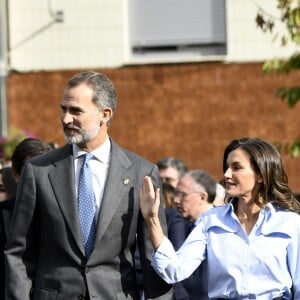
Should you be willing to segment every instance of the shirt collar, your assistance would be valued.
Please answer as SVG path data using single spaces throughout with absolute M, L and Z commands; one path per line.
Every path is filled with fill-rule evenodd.
M 100 161 L 105 164 L 107 164 L 109 161 L 110 151 L 111 147 L 111 143 L 109 137 L 107 137 L 105 141 L 102 145 L 91 152 L 93 155 L 95 157 Z M 76 144 L 73 144 L 73 154 L 75 159 L 76 159 L 83 155 L 87 153 L 79 148 Z

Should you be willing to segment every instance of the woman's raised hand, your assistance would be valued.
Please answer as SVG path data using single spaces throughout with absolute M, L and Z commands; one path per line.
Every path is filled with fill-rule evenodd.
M 141 187 L 139 192 L 140 200 L 140 208 L 143 216 L 145 220 L 149 231 L 150 237 L 154 250 L 158 248 L 164 238 L 164 234 L 161 226 L 158 214 L 159 210 L 160 200 L 160 190 L 158 189 L 154 190 L 151 178 L 148 176 L 146 176 Z
M 153 218 L 158 217 L 158 213 L 160 201 L 160 190 L 158 189 L 154 190 L 154 186 L 153 186 L 151 178 L 148 176 L 146 176 L 141 187 L 139 192 L 140 204 L 141 211 L 144 218 L 146 220 Z

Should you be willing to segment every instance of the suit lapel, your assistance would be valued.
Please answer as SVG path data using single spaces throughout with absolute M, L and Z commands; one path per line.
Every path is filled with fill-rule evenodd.
M 74 167 L 72 149 L 70 145 L 63 147 L 68 151 L 65 151 L 65 155 L 54 163 L 55 168 L 49 173 L 49 178 L 58 203 L 68 227 L 83 254 L 84 254 L 83 246 L 81 240 L 81 234 L 79 220 L 78 220 L 76 192 L 75 190 Z
M 127 171 L 131 165 L 131 162 L 121 148 L 112 141 L 111 154 L 110 165 L 102 201 L 99 217 L 98 219 L 97 232 L 95 244 L 101 239 L 113 217 L 117 208 L 119 207 L 121 200 L 124 194 L 128 190 L 131 185 L 133 179 L 131 174 Z
M 120 147 L 112 141 L 110 165 L 106 182 L 101 206 L 98 220 L 95 244 L 102 238 L 115 213 L 116 210 L 119 206 L 123 196 L 132 185 L 133 179 L 132 174 L 128 171 L 131 165 L 131 161 Z M 68 227 L 82 253 L 84 254 L 84 249 L 81 240 L 81 233 L 77 210 L 77 203 L 75 187 L 74 170 L 72 150 L 69 144 L 62 149 L 65 149 L 61 158 L 53 162 L 54 166 L 53 170 L 49 174 L 49 179 L 56 197 L 58 203 Z

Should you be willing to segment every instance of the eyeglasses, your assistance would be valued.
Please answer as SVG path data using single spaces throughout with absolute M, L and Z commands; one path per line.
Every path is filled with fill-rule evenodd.
M 182 199 L 192 194 L 195 194 L 200 192 L 194 192 L 188 193 L 181 191 L 175 190 L 174 193 L 174 197 L 177 197 Z

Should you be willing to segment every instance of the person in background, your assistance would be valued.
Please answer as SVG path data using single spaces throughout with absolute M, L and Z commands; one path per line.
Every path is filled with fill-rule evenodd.
M 201 215 L 213 207 L 213 203 L 215 199 L 216 193 L 216 181 L 212 175 L 207 172 L 203 170 L 190 170 L 182 176 L 175 190 L 175 195 L 174 202 L 177 209 L 182 216 L 182 217 L 186 219 L 195 225 L 197 225 L 201 219 Z
M 35 157 L 42 154 L 54 149 L 51 144 L 47 143 L 40 139 L 36 138 L 26 138 L 18 144 L 14 150 L 12 156 L 11 160 L 12 162 L 12 170 L 14 177 L 17 183 L 19 181 L 21 173 L 26 161 L 31 158 Z
M 156 187 L 160 187 L 158 167 L 136 154 L 118 146 L 108 135 L 108 129 L 116 109 L 117 100 L 114 86 L 110 79 L 103 74 L 91 71 L 77 73 L 69 79 L 63 93 L 61 104 L 61 122 L 67 144 L 30 160 L 25 164 L 19 182 L 17 198 L 13 216 L 11 230 L 5 251 L 7 267 L 6 290 L 7 299 L 31 300 L 50 299 L 62 300 L 71 299 L 127 299 L 136 300 L 140 298 L 136 277 L 133 254 L 137 241 L 139 245 L 144 284 L 145 299 L 172 299 L 172 287 L 164 282 L 155 272 L 150 264 L 152 251 L 151 243 L 145 222 L 141 216 L 138 191 L 145 176 L 149 176 Z M 162 204 L 157 215 L 164 233 L 168 232 Z
M 171 240 L 173 244 L 175 249 L 179 249 L 186 237 L 186 231 L 187 227 L 186 222 L 178 212 L 175 206 L 174 202 L 175 188 L 169 184 L 163 182 L 162 186 L 163 200 L 168 228 L 168 236 L 170 240 Z
M 4 168 L 0 169 L 0 203 L 4 202 L 5 201 L 14 197 L 16 193 L 17 188 L 17 184 L 14 178 L 11 167 L 2 167 Z
M 5 167 L 0 170 L 0 300 L 5 300 L 5 266 L 4 253 L 4 249 L 6 242 L 9 228 L 5 225 L 9 222 L 10 217 L 10 213 L 9 213 L 12 209 L 13 205 L 12 200 L 16 193 L 17 185 L 13 177 L 11 167 Z
M 190 224 L 188 234 L 201 222 L 201 218 L 204 213 L 213 208 L 216 195 L 216 185 L 217 183 L 214 177 L 205 170 L 190 170 L 180 179 L 175 191 L 175 195 L 174 202 L 178 211 Z M 189 277 L 182 282 L 183 285 L 191 300 L 197 300 L 199 299 L 203 300 L 208 299 L 207 265 L 204 261 Z
M 1 275 L 0 286 L 1 292 L 0 299 L 4 299 L 5 281 L 5 271 L 4 250 L 5 246 L 9 233 L 12 216 L 15 203 L 15 197 L 17 190 L 17 183 L 19 179 L 21 172 L 26 160 L 46 152 L 50 151 L 52 149 L 48 143 L 36 138 L 26 138 L 18 144 L 14 150 L 11 161 L 13 167 L 8 167 L 1 170 L 3 183 L 2 187 L 6 194 L 6 200 L 0 203 L 0 236 L 1 244 L 0 249 L 1 262 L 0 269 Z
M 300 204 L 295 198 L 288 184 L 288 179 L 279 153 L 275 147 L 262 139 L 254 138 L 242 138 L 231 141 L 224 151 L 223 166 L 226 194 L 228 198 L 228 204 L 213 208 L 203 215 L 200 222 L 190 234 L 180 249 L 176 253 L 171 243 L 162 232 L 157 215 L 157 207 L 160 201 L 159 191 L 154 189 L 150 177 L 145 177 L 144 184 L 140 190 L 141 209 L 149 230 L 155 252 L 152 258 L 152 265 L 160 276 L 168 283 L 172 283 L 186 279 L 206 259 L 208 270 L 208 292 L 209 298 L 218 299 L 258 299 L 262 300 L 275 299 L 300 299 Z
M 174 200 L 175 188 L 171 185 L 167 183 L 163 183 L 162 186 L 163 200 L 167 222 L 168 233 L 168 237 L 172 243 L 175 250 L 178 250 L 183 243 L 186 237 L 188 228 L 188 223 L 179 213 L 175 207 Z M 187 291 L 183 286 L 181 282 L 173 284 L 173 300 L 189 300 L 190 298 Z
M 180 159 L 173 157 L 165 157 L 156 162 L 156 164 L 158 167 L 162 183 L 167 183 L 173 186 L 174 187 L 176 187 L 180 177 L 184 175 L 184 174 L 188 169 L 184 161 Z

